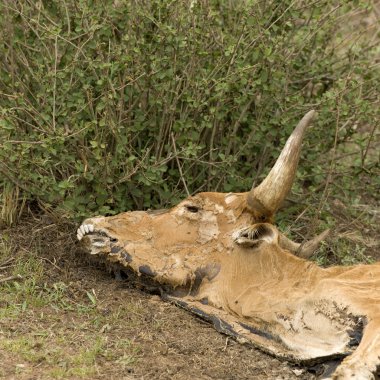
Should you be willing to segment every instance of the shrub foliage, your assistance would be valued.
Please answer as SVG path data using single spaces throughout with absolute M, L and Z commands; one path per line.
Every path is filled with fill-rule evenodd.
M 81 217 L 95 213 L 108 214 L 130 209 L 168 206 L 188 193 L 203 191 L 245 191 L 262 178 L 300 117 L 313 107 L 319 111 L 319 117 L 306 142 L 295 192 L 301 194 L 324 189 L 333 182 L 332 191 L 350 193 L 359 185 L 352 178 L 375 168 L 371 145 L 378 134 L 374 126 L 379 119 L 379 67 L 373 57 L 380 51 L 373 38 L 374 29 L 360 23 L 370 11 L 370 2 L 324 0 L 316 2 L 303 1 L 153 0 L 125 1 L 119 0 L 5 1 L 0 4 L 0 185 L 3 189 L 3 199 L 35 200 L 46 206 L 59 207 L 74 216 Z

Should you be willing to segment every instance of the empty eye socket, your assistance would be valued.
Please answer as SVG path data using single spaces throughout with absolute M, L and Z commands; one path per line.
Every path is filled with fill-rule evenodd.
M 197 213 L 199 211 L 199 207 L 192 205 L 185 205 L 185 207 L 187 210 L 188 211 L 193 213 Z

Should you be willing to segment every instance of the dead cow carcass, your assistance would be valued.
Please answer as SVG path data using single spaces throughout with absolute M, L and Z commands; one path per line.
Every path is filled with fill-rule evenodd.
M 216 329 L 241 341 L 250 342 L 261 349 L 276 356 L 300 363 L 312 363 L 330 358 L 345 357 L 333 375 L 333 379 L 371 379 L 380 360 L 380 264 L 322 268 L 306 260 L 325 236 L 321 235 L 303 246 L 288 239 L 272 224 L 272 218 L 291 188 L 295 175 L 303 136 L 314 115 L 311 110 L 301 121 L 289 138 L 279 158 L 264 181 L 247 193 L 201 193 L 190 197 L 171 209 L 157 212 L 127 212 L 111 217 L 96 217 L 85 220 L 78 230 L 78 238 L 90 253 L 104 257 L 107 261 L 121 266 L 130 278 L 137 278 L 148 286 L 158 288 L 164 298 L 170 300 L 212 323 Z

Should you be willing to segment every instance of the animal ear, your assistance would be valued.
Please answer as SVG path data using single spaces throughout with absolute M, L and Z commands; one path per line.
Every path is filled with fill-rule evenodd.
M 237 231 L 232 236 L 234 243 L 247 248 L 258 247 L 261 243 L 265 242 L 270 243 L 278 243 L 278 234 L 271 224 L 264 223 L 256 224 Z

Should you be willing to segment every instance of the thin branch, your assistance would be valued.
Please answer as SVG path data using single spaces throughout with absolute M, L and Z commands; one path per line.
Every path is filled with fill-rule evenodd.
M 3 283 L 11 281 L 18 281 L 23 279 L 23 276 L 19 275 L 14 275 L 16 276 L 12 276 L 2 279 L 0 279 L 0 283 Z
M 181 180 L 184 186 L 187 196 L 190 196 L 190 192 L 189 191 L 185 180 L 183 175 L 182 168 L 179 161 L 177 152 L 176 145 L 173 133 L 171 133 L 171 137 L 173 146 L 174 154 L 175 152 L 175 157 L 180 175 Z
M 364 168 L 365 163 L 370 146 L 371 143 L 374 135 L 374 133 L 379 124 L 375 123 L 374 124 L 370 134 L 366 147 L 365 151 L 362 158 L 362 168 Z
M 56 264 L 47 258 L 43 257 L 41 257 L 39 258 L 47 262 L 57 269 L 60 272 L 64 272 L 64 270 L 56 265 Z
M 0 266 L 0 270 L 3 270 L 8 269 L 14 267 L 16 267 L 16 264 L 12 264 L 14 265 Z
M 55 132 L 56 126 L 56 94 L 57 74 L 57 70 L 58 50 L 58 37 L 56 34 L 55 38 L 54 49 L 54 74 L 53 93 L 53 100 L 52 121 L 53 129 Z
M 3 262 L 1 264 L 0 262 L 0 267 L 6 266 L 10 264 L 11 262 L 15 260 L 15 258 L 13 257 L 11 257 L 9 258 Z

